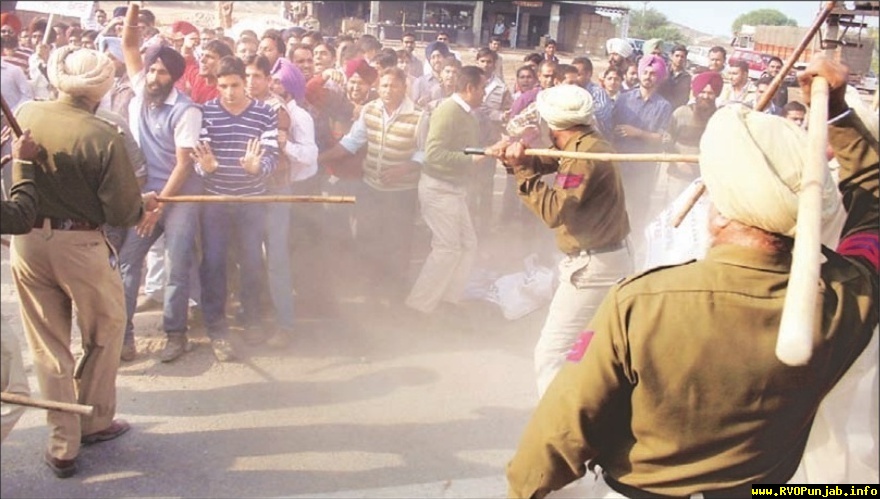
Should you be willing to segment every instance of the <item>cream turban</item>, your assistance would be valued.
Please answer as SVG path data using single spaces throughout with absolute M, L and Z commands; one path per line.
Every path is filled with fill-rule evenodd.
M 536 107 L 541 116 L 552 130 L 564 130 L 579 125 L 588 125 L 592 123 L 593 109 L 593 99 L 588 91 L 578 85 L 560 85 L 540 91 L 536 96 Z
M 644 54 L 649 54 L 658 48 L 661 47 L 663 42 L 662 39 L 657 38 L 653 38 L 648 40 L 643 43 L 642 50 Z
M 48 61 L 47 70 L 49 80 L 59 91 L 76 97 L 85 96 L 98 101 L 108 92 L 114 83 L 115 69 L 113 61 L 103 53 L 88 49 L 81 49 L 70 46 L 64 46 L 53 51 Z
M 606 49 L 609 54 L 613 53 L 617 53 L 625 58 L 629 58 L 633 52 L 633 48 L 631 44 L 625 40 L 620 38 L 611 38 L 606 43 Z
M 790 236 L 795 235 L 800 184 L 803 171 L 809 160 L 809 145 L 807 134 L 795 124 L 783 118 L 752 110 L 742 105 L 730 105 L 718 109 L 708 123 L 700 143 L 700 164 L 702 176 L 713 203 L 719 212 L 727 218 L 774 233 Z M 823 189 L 822 224 L 824 228 L 839 219 L 842 209 L 837 188 L 826 168 Z

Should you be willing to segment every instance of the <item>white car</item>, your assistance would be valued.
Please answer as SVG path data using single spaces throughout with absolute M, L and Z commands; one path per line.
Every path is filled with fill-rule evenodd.
M 873 71 L 869 71 L 868 73 L 861 78 L 860 83 L 855 87 L 861 91 L 866 91 L 871 94 L 873 94 L 877 91 L 878 83 L 878 76 Z
M 707 69 L 709 65 L 709 48 L 700 46 L 687 46 L 688 51 L 687 60 L 689 68 L 699 68 L 703 70 Z

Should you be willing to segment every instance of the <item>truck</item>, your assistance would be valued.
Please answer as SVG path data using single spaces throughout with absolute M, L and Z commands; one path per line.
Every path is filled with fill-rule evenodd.
M 736 33 L 731 44 L 735 48 L 743 48 L 778 57 L 785 61 L 795 50 L 810 29 L 805 27 L 783 26 L 757 26 L 743 25 L 740 31 Z M 838 32 L 843 34 L 842 41 L 834 51 L 832 57 L 836 60 L 848 66 L 850 70 L 851 80 L 859 79 L 868 74 L 871 68 L 871 62 L 875 52 L 875 42 L 865 29 L 853 29 L 845 30 L 841 26 Z M 824 52 L 820 39 L 826 33 L 824 28 L 814 38 L 798 58 L 798 62 L 807 63 L 816 52 Z

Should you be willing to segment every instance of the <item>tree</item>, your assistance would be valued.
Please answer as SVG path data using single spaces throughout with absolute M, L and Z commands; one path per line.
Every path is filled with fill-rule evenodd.
M 760 26 L 760 25 L 769 26 L 798 26 L 797 22 L 776 9 L 759 9 L 741 15 L 736 18 L 732 25 L 733 34 L 738 33 L 743 25 Z
M 689 40 L 678 29 L 671 25 L 665 15 L 653 8 L 644 11 L 635 9 L 630 11 L 629 36 L 633 38 L 638 38 L 646 40 L 654 38 L 658 38 L 668 42 L 687 44 Z

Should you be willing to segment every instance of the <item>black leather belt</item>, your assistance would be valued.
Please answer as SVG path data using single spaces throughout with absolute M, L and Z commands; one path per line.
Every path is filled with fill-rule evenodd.
M 631 499 L 677 499 L 683 497 L 701 496 L 706 499 L 727 499 L 748 498 L 752 497 L 751 485 L 744 485 L 723 489 L 705 491 L 687 496 L 671 496 L 654 493 L 624 484 L 616 480 L 605 472 L 603 472 L 603 478 L 605 482 L 610 488 L 623 495 Z
M 587 250 L 583 250 L 572 252 L 567 255 L 571 257 L 575 257 L 587 254 L 597 254 L 606 253 L 610 252 L 617 251 L 625 247 L 625 241 L 619 241 L 619 242 L 610 244 L 603 246 L 594 248 Z
M 101 227 L 88 221 L 69 218 L 41 217 L 37 217 L 34 224 L 34 228 L 43 228 L 45 219 L 50 221 L 50 227 L 54 230 L 87 231 L 97 230 Z

